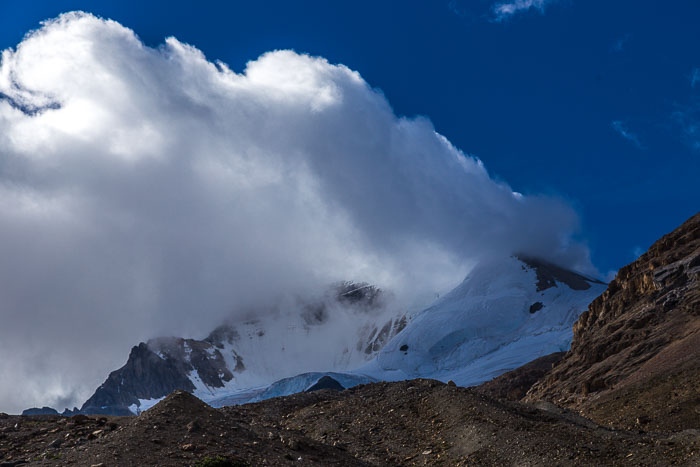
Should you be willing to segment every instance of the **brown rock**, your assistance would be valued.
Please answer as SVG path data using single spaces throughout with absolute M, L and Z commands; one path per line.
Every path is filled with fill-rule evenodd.
M 574 325 L 574 336 L 570 352 L 542 379 L 529 390 L 525 401 L 547 400 L 581 411 L 601 423 L 632 429 L 637 426 L 636 418 L 651 417 L 648 428 L 672 430 L 698 427 L 699 417 L 690 415 L 700 410 L 700 399 L 695 388 L 700 387 L 700 214 L 696 214 L 677 229 L 657 241 L 636 261 L 622 268 L 604 293 L 594 301 Z

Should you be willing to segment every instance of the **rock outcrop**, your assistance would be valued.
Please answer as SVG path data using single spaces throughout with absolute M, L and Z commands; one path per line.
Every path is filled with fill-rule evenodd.
M 696 214 L 675 230 L 657 241 L 636 261 L 622 268 L 603 294 L 592 302 L 575 324 L 571 349 L 549 374 L 531 388 L 525 401 L 548 400 L 565 407 L 574 408 L 602 423 L 630 427 L 675 430 L 685 428 L 700 428 L 700 325 L 700 214 Z

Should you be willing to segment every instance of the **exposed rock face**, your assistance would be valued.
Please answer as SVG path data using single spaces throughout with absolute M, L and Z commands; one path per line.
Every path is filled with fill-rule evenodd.
M 389 341 L 392 338 L 407 326 L 407 320 L 405 316 L 390 319 L 380 327 L 377 325 L 372 326 L 372 328 L 368 335 L 367 339 L 363 341 L 358 341 L 357 349 L 362 351 L 367 355 L 371 355 L 381 350 Z
M 587 290 L 591 288 L 591 284 L 604 284 L 604 282 L 588 277 L 582 275 L 537 258 L 522 256 L 517 256 L 521 261 L 531 268 L 535 270 L 537 279 L 537 291 L 545 290 L 551 287 L 556 287 L 557 282 L 563 283 L 573 290 Z
M 574 325 L 574 336 L 571 349 L 563 360 L 542 380 L 533 386 L 525 399 L 529 401 L 544 399 L 569 407 L 578 408 L 601 422 L 619 424 L 624 426 L 643 425 L 647 427 L 673 429 L 681 427 L 700 428 L 700 400 L 697 383 L 694 390 L 682 390 L 690 380 L 700 383 L 700 214 L 697 214 L 671 233 L 661 238 L 639 259 L 620 270 L 605 292 L 593 302 Z M 644 402 L 652 392 L 662 399 L 645 406 Z M 673 415 L 683 413 L 683 420 Z M 666 384 L 667 391 L 658 392 Z M 639 404 L 629 404 L 636 399 Z

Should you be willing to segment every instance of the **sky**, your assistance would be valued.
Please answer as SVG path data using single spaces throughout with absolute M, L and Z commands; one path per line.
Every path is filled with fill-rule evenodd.
M 698 211 L 700 164 L 700 58 L 696 25 L 700 7 L 691 2 L 623 2 L 607 3 L 575 0 L 451 1 L 417 2 L 225 2 L 157 2 L 3 1 L 0 8 L 0 202 L 1 354 L 17 356 L 1 363 L 2 381 L 26 381 L 26 389 L 0 384 L 0 398 L 11 412 L 29 404 L 70 405 L 86 397 L 125 357 L 131 345 L 160 333 L 204 334 L 235 308 L 262 309 L 273 305 L 272 294 L 317 287 L 333 280 L 370 280 L 410 301 L 409 295 L 442 290 L 460 280 L 473 262 L 499 254 L 524 252 L 602 277 L 631 261 L 657 239 Z M 42 26 L 40 22 L 79 9 L 92 14 L 67 14 Z M 101 348 L 85 356 L 85 347 Z
M 457 147 L 482 159 L 491 173 L 522 193 L 550 193 L 569 199 L 582 218 L 581 238 L 590 245 L 593 262 L 604 274 L 633 260 L 635 255 L 697 211 L 700 197 L 694 185 L 700 172 L 698 114 L 700 86 L 699 3 L 689 0 L 672 2 L 623 0 L 614 2 L 565 0 L 505 2 L 470 0 L 383 2 L 209 2 L 201 2 L 68 1 L 61 0 L 24 2 L 4 0 L 0 17 L 0 48 L 14 47 L 40 21 L 70 10 L 83 10 L 117 21 L 134 30 L 145 43 L 155 46 L 171 35 L 202 50 L 210 60 L 221 60 L 237 71 L 266 51 L 283 48 L 322 57 L 358 71 L 372 87 L 381 89 L 398 115 L 424 115 Z

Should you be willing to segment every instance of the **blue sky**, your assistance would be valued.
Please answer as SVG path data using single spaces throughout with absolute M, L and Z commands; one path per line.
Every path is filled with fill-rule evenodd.
M 482 159 L 491 174 L 524 194 L 556 194 L 571 202 L 582 217 L 582 238 L 590 245 L 594 264 L 603 272 L 621 267 L 661 236 L 698 211 L 700 204 L 700 55 L 700 2 L 625 1 L 607 2 L 586 0 L 535 1 L 533 6 L 498 17 L 498 2 L 483 0 L 335 2 L 319 1 L 281 2 L 232 2 L 38 1 L 4 1 L 0 6 L 0 49 L 16 46 L 27 31 L 38 27 L 40 21 L 70 10 L 88 11 L 130 27 L 149 45 L 158 45 L 169 35 L 196 46 L 212 60 L 219 59 L 240 72 L 247 62 L 272 49 L 289 49 L 321 56 L 359 71 L 367 82 L 382 90 L 398 115 L 426 115 L 455 146 Z

